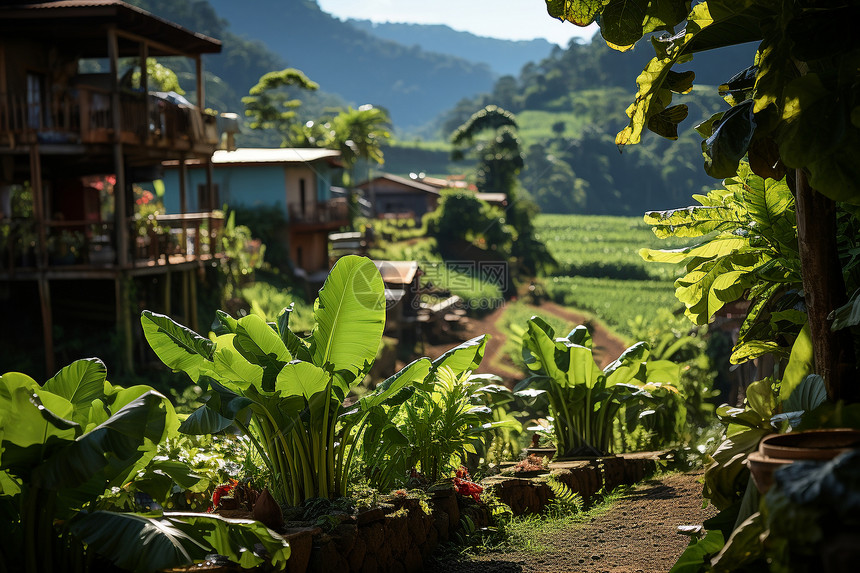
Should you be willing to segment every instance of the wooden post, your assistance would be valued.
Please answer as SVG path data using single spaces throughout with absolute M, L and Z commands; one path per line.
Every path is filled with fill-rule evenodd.
M 188 272 L 190 284 L 189 303 L 190 328 L 196 332 L 199 332 L 197 301 L 197 269 L 189 269 Z
M 163 291 L 163 302 L 162 306 L 164 314 L 170 316 L 171 312 L 171 280 L 172 274 L 168 268 L 167 272 L 164 274 Z
M 184 315 L 183 319 L 183 323 L 188 324 L 190 321 L 191 316 L 190 311 L 190 280 L 187 272 L 182 272 L 182 302 Z
M 129 374 L 134 374 L 133 347 L 133 337 L 131 315 L 129 305 L 130 291 L 128 282 L 132 279 L 123 272 L 116 277 L 115 282 L 116 331 L 121 343 L 121 367 L 124 373 Z
M 205 106 L 205 83 L 202 59 L 201 55 L 197 54 L 195 57 L 196 75 L 197 105 L 199 113 L 203 113 Z
M 128 199 L 124 169 L 124 158 L 123 145 L 121 141 L 122 124 L 121 103 L 118 80 L 118 43 L 116 30 L 113 26 L 108 29 L 108 50 L 110 62 L 113 142 L 114 164 L 116 182 L 114 188 L 115 214 L 115 229 L 117 248 L 117 260 L 119 268 L 124 268 L 128 266 L 130 258 L 130 245 L 128 215 L 127 209 L 130 203 Z
M 213 165 L 211 157 L 207 157 L 205 165 L 206 189 L 208 200 L 208 221 L 207 232 L 209 236 L 209 252 L 210 256 L 214 256 L 217 251 L 214 229 L 214 220 L 212 216 L 213 212 L 217 207 L 213 179 Z
M 0 129 L 6 130 L 10 130 L 12 126 L 9 117 L 10 112 L 8 98 L 8 94 L 5 45 L 0 41 L 0 109 L 3 121 L 0 125 Z
M 860 400 L 860 385 L 855 378 L 855 363 L 852 337 L 849 330 L 832 331 L 828 314 L 847 301 L 847 297 L 837 250 L 836 233 L 837 227 L 835 202 L 814 190 L 809 184 L 805 172 L 801 169 L 796 169 L 796 203 L 797 225 L 804 294 L 811 333 L 816 372 L 824 378 L 831 400 L 847 400 L 852 402 Z
M 180 155 L 179 164 L 179 180 L 180 202 L 180 212 L 182 216 L 181 225 L 182 230 L 181 237 L 181 245 L 180 249 L 183 254 L 187 255 L 186 246 L 187 248 L 187 222 L 184 217 L 187 212 L 187 171 L 186 158 L 184 153 Z
M 45 217 L 44 208 L 45 204 L 41 168 L 40 150 L 38 144 L 33 143 L 30 147 L 30 181 L 32 193 L 33 211 L 38 239 L 36 253 L 37 261 L 37 268 L 44 269 L 47 264 L 47 231 L 45 225 Z
M 141 41 L 140 48 L 139 64 L 141 68 L 141 74 L 140 85 L 144 100 L 144 106 L 146 131 L 146 140 L 147 142 L 152 134 L 150 126 L 152 125 L 152 104 L 149 93 L 147 66 L 148 54 L 148 44 Z
M 50 377 L 54 375 L 56 371 L 56 359 L 54 354 L 53 335 L 52 329 L 53 325 L 51 299 L 49 282 L 43 273 L 40 273 L 38 284 L 40 300 L 43 332 L 43 341 L 45 353 L 45 360 L 46 376 Z

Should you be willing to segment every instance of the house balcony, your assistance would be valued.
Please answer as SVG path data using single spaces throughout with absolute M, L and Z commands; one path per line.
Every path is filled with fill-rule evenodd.
M 349 206 L 346 198 L 337 198 L 322 202 L 316 202 L 303 207 L 298 204 L 290 204 L 288 209 L 289 215 L 289 223 L 291 230 L 296 231 L 339 229 L 349 223 Z
M 116 142 L 111 90 L 82 85 L 57 91 L 49 101 L 34 100 L 25 93 L 0 94 L 0 146 L 14 147 L 18 145 L 106 144 Z M 161 92 L 139 93 L 131 91 L 124 91 L 119 94 L 119 120 L 121 127 L 118 140 L 125 144 L 157 150 L 212 154 L 218 143 L 218 132 L 215 117 L 199 111 L 195 106 L 187 104 L 179 97 Z
M 0 279 L 29 279 L 41 273 L 47 274 L 48 278 L 92 278 L 112 275 L 119 271 L 141 274 L 164 271 L 209 261 L 220 256 L 223 225 L 223 216 L 220 212 L 154 216 L 146 219 L 134 218 L 129 220 L 130 239 L 128 262 L 120 266 L 114 222 L 70 221 L 46 221 L 41 230 L 32 219 L 6 219 L 0 222 Z M 44 243 L 41 237 L 44 230 Z

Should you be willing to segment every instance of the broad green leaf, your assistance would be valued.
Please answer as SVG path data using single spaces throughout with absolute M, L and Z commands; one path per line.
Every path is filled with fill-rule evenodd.
M 650 347 L 648 343 L 644 342 L 638 342 L 624 351 L 617 359 L 605 367 L 603 372 L 607 379 L 607 385 L 609 386 L 620 383 L 627 383 L 639 373 L 642 363 L 646 361 L 650 355 Z
M 145 573 L 187 565 L 203 560 L 210 553 L 222 554 L 244 567 L 249 568 L 269 562 L 278 569 L 283 569 L 290 554 L 289 544 L 259 523 L 247 520 L 230 520 L 215 515 L 175 513 L 151 516 L 103 511 L 98 511 L 75 520 L 70 525 L 71 531 L 94 551 L 107 558 L 121 568 L 139 573 Z M 261 543 L 271 557 L 266 559 L 255 553 L 255 543 Z
M 667 139 L 674 140 L 678 140 L 678 125 L 688 116 L 688 107 L 682 104 L 669 107 L 649 117 L 647 126 L 649 130 Z
M 764 429 L 747 428 L 724 440 L 712 455 L 714 463 L 706 469 L 703 495 L 707 498 L 720 510 L 730 506 L 740 498 L 739 492 L 743 491 L 748 481 L 748 469 L 744 463 L 749 453 L 757 449 L 760 439 L 772 432 Z
M 290 315 L 293 311 L 294 303 L 292 303 L 287 307 L 285 307 L 277 317 L 279 334 L 291 355 L 297 359 L 308 362 L 312 362 L 313 360 L 305 341 L 295 334 L 289 327 L 289 319 Z
M 848 302 L 844 305 L 836 309 L 833 313 L 833 320 L 831 328 L 834 331 L 860 324 L 860 289 L 857 289 L 852 295 Z
M 724 544 L 724 538 L 722 532 L 718 530 L 708 531 L 702 539 L 698 539 L 692 538 L 689 545 L 684 551 L 670 570 L 669 573 L 699 573 L 705 570 L 709 567 L 711 557 L 718 553 Z
M 761 538 L 766 528 L 761 514 L 757 512 L 744 521 L 735 529 L 722 549 L 711 561 L 712 570 L 716 573 L 727 573 L 737 570 L 761 557 L 764 552 Z
M 662 211 L 647 212 L 644 217 L 645 222 L 653 227 L 653 231 L 658 238 L 679 237 L 698 237 L 706 235 L 712 232 L 734 227 L 738 225 L 739 219 L 734 208 L 722 206 L 691 206 L 686 208 Z
M 723 115 L 711 136 L 702 143 L 702 150 L 705 156 L 705 171 L 711 176 L 717 178 L 724 178 L 733 176 L 737 171 L 740 162 L 746 154 L 756 129 L 756 122 L 753 112 L 753 100 L 746 100 L 733 107 Z
M 807 322 L 801 330 L 792 347 L 788 363 L 785 368 L 785 370 L 780 388 L 780 401 L 784 402 L 789 399 L 793 392 L 802 382 L 808 375 L 813 373 L 814 367 L 814 358 L 810 327 Z
M 236 348 L 230 344 L 219 345 L 214 355 L 214 360 L 215 370 L 219 376 L 237 384 L 238 387 L 245 387 L 249 385 L 255 385 L 261 389 L 264 371 L 262 366 L 248 362 Z
M 24 448 L 34 444 L 39 444 L 51 436 L 65 440 L 73 440 L 76 436 L 74 428 L 70 427 L 61 428 L 49 422 L 41 413 L 39 409 L 32 399 L 40 387 L 33 379 L 26 375 L 19 373 L 11 372 L 1 375 L 0 380 L 0 428 L 3 432 L 2 439 L 4 445 L 13 444 Z M 5 456 L 0 461 L 5 464 Z M 72 407 L 69 402 L 69 413 Z
M 770 419 L 774 414 L 777 408 L 777 401 L 768 379 L 753 382 L 747 387 L 746 394 L 746 400 L 749 408 L 757 414 L 762 419 Z
M 777 357 L 781 358 L 788 355 L 784 348 L 780 346 L 778 342 L 774 341 L 758 340 L 752 340 L 736 345 L 730 357 L 730 363 L 735 364 L 739 364 L 767 354 L 773 354 Z
M 565 378 L 555 361 L 556 346 L 552 337 L 554 333 L 553 329 L 538 317 L 532 317 L 527 323 L 527 329 L 523 337 L 523 351 L 529 355 L 525 361 L 527 367 L 532 371 L 542 371 L 551 379 L 559 380 Z
M 368 410 L 384 402 L 394 395 L 406 386 L 417 383 L 425 379 L 429 374 L 432 366 L 430 361 L 425 358 L 421 358 L 414 361 L 378 385 L 372 393 L 363 397 L 359 401 L 359 405 L 362 410 Z
M 599 21 L 602 36 L 613 48 L 624 51 L 631 48 L 643 35 L 643 24 L 648 13 L 649 0 L 608 0 L 603 7 Z
M 733 235 L 719 235 L 705 243 L 683 248 L 668 250 L 660 250 L 643 248 L 639 252 L 643 259 L 650 262 L 671 263 L 680 264 L 691 257 L 697 257 L 703 259 L 710 259 L 731 254 L 747 247 L 750 243 L 747 239 Z
M 606 3 L 606 0 L 546 0 L 548 15 L 563 21 L 568 21 L 578 26 L 584 27 L 594 22 L 596 17 Z
M 325 391 L 331 379 L 331 375 L 321 368 L 311 363 L 297 361 L 286 364 L 278 374 L 275 386 L 275 390 L 285 397 L 292 396 L 304 396 L 307 400 L 318 393 Z
M 233 340 L 233 347 L 249 362 L 263 368 L 263 373 L 261 384 L 264 391 L 269 392 L 273 391 L 275 378 L 283 366 L 293 358 L 280 337 L 264 319 L 252 314 L 239 319 L 236 334 Z
M 783 403 L 783 411 L 788 412 L 795 412 L 799 411 L 808 412 L 815 409 L 827 400 L 827 392 L 824 380 L 820 375 L 814 374 L 810 374 L 803 379 L 793 390 L 788 397 Z
M 47 489 L 73 488 L 110 469 L 110 474 L 105 476 L 105 480 L 111 480 L 134 465 L 144 452 L 139 450 L 147 439 L 154 444 L 161 440 L 170 422 L 169 418 L 172 408 L 167 409 L 169 402 L 158 393 L 151 391 L 121 408 L 103 424 L 58 451 L 32 472 L 32 484 Z
M 103 362 L 97 358 L 78 360 L 63 368 L 43 385 L 42 390 L 61 396 L 73 404 L 77 413 L 83 413 L 91 409 L 93 401 L 104 397 L 104 384 L 107 374 L 107 369 Z
M 835 94 L 824 85 L 819 75 L 814 72 L 791 80 L 785 87 L 781 131 L 779 140 L 780 154 L 783 161 L 788 167 L 801 168 L 831 153 L 841 145 L 847 128 L 847 120 L 846 115 Z
M 212 330 L 215 334 L 219 336 L 227 334 L 235 334 L 238 324 L 237 320 L 222 310 L 216 310 L 216 319 L 213 321 Z
M 432 362 L 431 374 L 440 368 L 446 366 L 457 372 L 462 372 L 476 369 L 481 363 L 488 338 L 488 335 L 481 335 L 465 342 L 447 351 Z
M 378 350 L 385 322 L 384 287 L 381 276 L 371 259 L 350 255 L 338 260 L 326 280 L 315 303 L 314 314 L 316 324 L 311 336 L 311 352 L 314 364 L 331 371 L 345 370 L 356 374 L 363 371 L 368 363 L 372 363 Z
M 145 310 L 141 313 L 141 322 L 145 336 L 152 349 L 165 365 L 175 371 L 184 371 L 195 381 L 199 378 L 200 374 L 209 370 L 215 349 L 215 345 L 212 341 L 177 323 L 167 316 Z

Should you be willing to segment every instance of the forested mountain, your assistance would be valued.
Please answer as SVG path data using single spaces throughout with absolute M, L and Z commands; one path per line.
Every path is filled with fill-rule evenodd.
M 649 42 L 641 41 L 632 55 L 615 52 L 599 40 L 588 44 L 572 44 L 566 49 L 555 49 L 547 59 L 525 66 L 519 75 L 501 77 L 491 93 L 463 100 L 440 119 L 438 135 L 445 139 L 476 111 L 489 104 L 495 104 L 517 114 L 525 161 L 519 180 L 544 212 L 565 213 L 640 214 L 646 210 L 675 208 L 688 202 L 691 194 L 714 187 L 718 182 L 708 177 L 702 169 L 701 139 L 691 127 L 728 106 L 718 95 L 716 87 L 747 66 L 755 44 L 722 50 L 716 54 L 697 55 L 687 69 L 709 71 L 696 78 L 694 92 L 676 98 L 675 103 L 687 103 L 690 116 L 681 124 L 678 141 L 669 141 L 647 132 L 640 145 L 626 146 L 621 153 L 614 143 L 615 135 L 628 123 L 624 111 L 633 100 L 636 86 L 630 84 L 654 54 Z
M 424 124 L 465 96 L 489 91 L 496 77 L 488 65 L 476 63 L 452 56 L 427 52 L 416 46 L 407 46 L 378 38 L 322 11 L 314 0 L 209 0 L 219 15 L 228 20 L 233 32 L 265 43 L 268 48 L 281 56 L 289 66 L 302 70 L 324 90 L 339 94 L 350 103 L 357 105 L 368 103 L 387 108 L 397 128 L 408 128 Z
M 540 61 L 548 56 L 555 45 L 544 39 L 513 41 L 477 36 L 467 32 L 457 31 L 445 25 L 434 25 L 399 23 L 374 23 L 368 20 L 348 19 L 348 23 L 375 36 L 409 46 L 418 45 L 422 50 L 459 57 L 466 60 L 488 64 L 494 73 L 499 75 L 518 74 L 523 66 L 530 62 Z

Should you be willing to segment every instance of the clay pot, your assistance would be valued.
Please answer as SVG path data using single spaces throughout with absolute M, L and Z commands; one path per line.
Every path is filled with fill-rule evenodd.
M 556 448 L 552 447 L 527 447 L 525 451 L 527 455 L 535 455 L 539 457 L 547 457 L 551 460 L 556 453 Z
M 252 511 L 252 515 L 255 520 L 259 521 L 271 529 L 278 530 L 284 525 L 283 513 L 281 508 L 265 487 L 257 499 Z
M 769 435 L 760 442 L 758 451 L 750 454 L 746 462 L 750 469 L 754 483 L 761 493 L 767 492 L 773 483 L 773 474 L 778 468 L 796 461 L 828 461 L 848 450 L 860 448 L 860 431 L 851 429 L 823 429 L 781 434 Z

